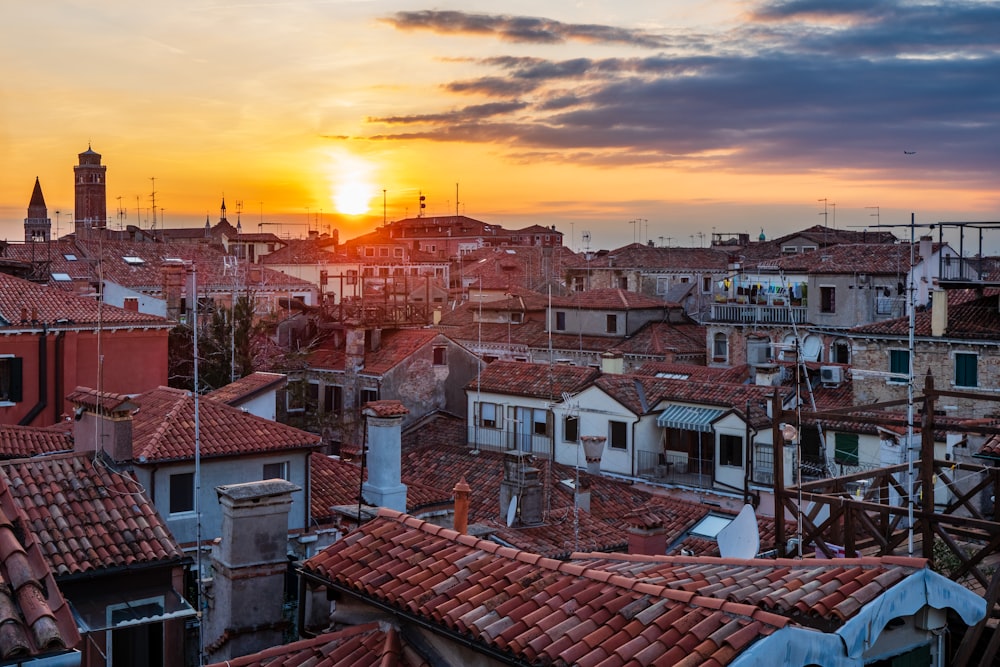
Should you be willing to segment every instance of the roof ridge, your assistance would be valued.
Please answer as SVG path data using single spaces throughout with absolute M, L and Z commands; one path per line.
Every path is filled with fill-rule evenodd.
M 150 438 L 147 444 L 143 449 L 144 452 L 154 451 L 158 451 L 160 442 L 167 432 L 169 428 L 173 423 L 175 416 L 183 406 L 183 402 L 188 392 L 174 388 L 166 387 L 172 391 L 182 393 L 174 401 L 172 406 L 166 413 L 163 420 L 157 427 Z M 147 453 L 145 458 L 149 458 Z

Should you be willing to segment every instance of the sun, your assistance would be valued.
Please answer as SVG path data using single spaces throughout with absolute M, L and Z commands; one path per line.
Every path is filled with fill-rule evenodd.
M 377 190 L 371 181 L 370 177 L 375 168 L 372 164 L 358 157 L 345 152 L 339 152 L 331 154 L 329 173 L 332 191 L 332 198 L 336 209 L 339 213 L 347 215 L 359 215 L 369 212 L 371 200 L 376 196 Z

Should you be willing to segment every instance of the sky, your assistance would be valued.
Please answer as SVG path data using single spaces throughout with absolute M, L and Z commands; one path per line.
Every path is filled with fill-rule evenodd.
M 909 2 L 894 0 L 594 0 L 531 2 L 367 0 L 47 0 L 6 5 L 0 31 L 0 60 L 6 64 L 0 94 L 0 239 L 20 240 L 34 181 L 39 178 L 54 227 L 70 231 L 76 156 L 91 146 L 107 166 L 109 224 L 179 227 L 217 222 L 224 197 L 231 222 L 239 215 L 244 230 L 299 237 L 311 228 L 353 237 L 388 221 L 417 215 L 422 194 L 427 217 L 460 214 L 507 227 L 556 225 L 571 248 L 613 248 L 635 241 L 674 246 L 709 245 L 711 233 L 777 236 L 819 223 L 845 229 L 939 221 L 1000 221 L 1000 3 L 979 1 Z

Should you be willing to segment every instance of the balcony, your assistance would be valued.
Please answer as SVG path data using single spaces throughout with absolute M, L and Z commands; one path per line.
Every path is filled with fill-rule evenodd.
M 481 427 L 476 430 L 474 437 L 469 441 L 469 446 L 482 450 L 501 452 L 518 449 L 536 456 L 547 458 L 551 458 L 553 449 L 551 436 L 528 433 L 519 433 L 509 430 Z
M 669 452 L 661 453 L 645 451 L 637 451 L 637 472 L 638 476 L 651 482 L 662 484 L 673 484 L 697 488 L 712 488 L 713 484 L 714 461 L 690 457 L 681 452 Z
M 804 324 L 806 320 L 807 306 L 724 303 L 713 303 L 711 310 L 711 320 L 715 322 L 774 325 Z

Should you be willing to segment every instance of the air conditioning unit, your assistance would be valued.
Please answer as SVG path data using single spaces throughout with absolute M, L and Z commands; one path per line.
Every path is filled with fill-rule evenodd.
M 822 366 L 820 369 L 820 378 L 822 383 L 836 385 L 841 383 L 843 379 L 843 368 L 838 366 Z

